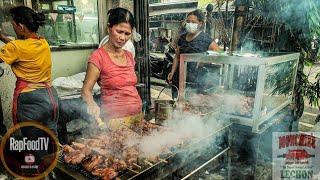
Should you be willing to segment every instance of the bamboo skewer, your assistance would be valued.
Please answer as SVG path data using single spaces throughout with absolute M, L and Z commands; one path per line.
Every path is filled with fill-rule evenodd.
M 164 163 L 168 163 L 169 162 L 163 159 L 159 158 L 160 161 Z
M 130 126 L 122 122 L 120 122 L 120 124 L 128 128 L 130 128 Z
M 151 166 L 152 166 L 154 165 L 150 162 L 146 160 L 144 160 L 145 163 Z
M 132 164 L 140 169 L 142 168 L 142 167 L 135 163 Z
M 140 173 L 127 167 L 126 169 L 136 174 L 138 174 Z

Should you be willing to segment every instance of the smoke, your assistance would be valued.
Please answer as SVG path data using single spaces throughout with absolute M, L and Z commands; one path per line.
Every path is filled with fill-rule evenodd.
M 305 25 L 306 25 L 307 21 L 307 14 L 311 8 L 309 3 L 305 0 L 292 0 L 287 2 L 281 1 L 283 2 L 275 2 L 280 4 L 279 5 L 273 7 L 278 7 L 274 10 L 280 10 L 277 14 L 279 17 L 281 22 L 283 22 L 291 27 L 291 28 L 296 29 L 301 29 L 299 30 L 307 29 Z
M 150 159 L 166 153 L 171 152 L 175 153 L 175 151 L 183 149 L 186 150 L 185 146 L 189 150 L 194 148 L 201 152 L 202 151 L 206 150 L 209 144 L 215 144 L 213 134 L 226 125 L 229 121 L 222 118 L 217 118 L 215 114 L 211 114 L 209 113 L 215 111 L 215 108 L 209 109 L 211 108 L 206 109 L 208 115 L 201 115 L 198 113 L 185 111 L 179 108 L 173 112 L 173 117 L 165 121 L 163 128 L 163 130 L 154 130 L 150 135 L 139 138 L 128 138 L 125 145 L 132 146 L 133 144 L 138 145 L 140 153 L 141 151 L 140 157 Z M 206 141 L 202 143 L 196 147 L 188 146 L 193 143 L 206 138 L 206 137 L 210 137 L 210 142 Z M 179 153 L 180 158 L 185 159 L 195 158 L 198 154 L 191 154 L 195 157 L 190 157 L 190 154 L 186 153 Z M 205 96 L 193 94 L 193 99 L 203 99 Z M 212 101 L 216 101 L 213 99 L 209 100 Z M 210 103 L 214 105 L 214 102 Z M 214 151 L 217 149 L 211 149 Z
M 254 52 L 256 54 L 254 55 L 262 54 L 264 53 L 260 50 L 264 47 L 258 45 L 256 42 L 250 41 L 244 41 L 242 45 L 241 46 L 240 53 Z
M 254 0 L 253 3 L 253 10 L 256 15 L 261 15 L 259 16 L 264 17 L 270 20 L 275 20 L 279 23 L 284 23 L 288 25 L 292 28 L 300 29 L 304 29 L 308 26 L 305 26 L 307 21 L 307 14 L 314 8 L 312 4 L 316 4 L 316 1 L 312 2 L 313 1 L 303 0 L 292 0 L 288 1 L 284 0 L 279 0 L 281 1 L 275 0 L 269 1 Z
M 310 0 L 252 0 L 252 10 L 248 13 L 250 13 L 247 26 L 243 28 L 245 32 L 241 46 L 241 52 L 255 52 L 260 50 L 269 51 L 281 51 L 285 52 L 296 51 L 298 50 L 292 42 L 300 38 L 303 42 L 307 39 L 312 38 L 311 36 L 315 35 L 319 36 L 318 26 L 319 22 L 318 18 L 320 1 Z
M 193 115 L 189 113 L 181 113 L 176 111 L 172 119 L 167 120 L 167 124 L 166 128 L 169 130 L 163 132 L 159 131 L 155 131 L 149 136 L 144 137 L 140 142 L 139 146 L 143 156 L 147 157 L 151 157 L 162 153 L 164 149 L 172 147 L 183 143 L 183 142 L 202 137 L 207 132 L 207 128 L 198 116 Z

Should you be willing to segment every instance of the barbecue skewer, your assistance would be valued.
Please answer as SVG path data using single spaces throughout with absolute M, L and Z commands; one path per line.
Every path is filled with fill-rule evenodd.
M 120 122 L 120 124 L 128 128 L 130 128 L 130 126 L 122 122 Z
M 126 169 L 136 174 L 138 174 L 140 173 L 127 167 Z
M 142 168 L 142 167 L 135 163 L 132 164 L 140 169 Z
M 167 164 L 169 162 L 163 159 L 159 158 L 159 162 L 160 161 Z
M 150 162 L 146 160 L 144 160 L 145 163 L 151 166 L 152 166 L 154 165 Z
M 122 122 L 120 122 L 120 124 L 126 127 L 127 128 L 128 128 L 134 132 L 138 134 L 139 134 L 139 133 L 133 130 L 130 126 L 131 125 L 128 125 Z

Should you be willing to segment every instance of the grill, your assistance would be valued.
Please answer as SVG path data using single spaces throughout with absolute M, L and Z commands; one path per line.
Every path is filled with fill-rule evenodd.
M 211 162 L 217 159 L 230 151 L 230 130 L 232 123 L 227 123 L 222 127 L 203 138 L 191 141 L 183 145 L 171 148 L 172 153 L 168 154 L 161 154 L 160 156 L 161 160 L 153 164 L 139 159 L 138 164 L 141 168 L 128 169 L 119 173 L 117 178 L 124 179 L 163 179 L 170 176 L 176 176 L 180 179 L 192 177 L 204 168 Z M 89 179 L 96 180 L 101 178 L 93 175 L 87 171 L 80 165 L 73 165 L 65 163 L 63 159 L 63 153 L 61 153 L 56 168 L 62 172 L 64 176 L 68 176 L 77 179 Z

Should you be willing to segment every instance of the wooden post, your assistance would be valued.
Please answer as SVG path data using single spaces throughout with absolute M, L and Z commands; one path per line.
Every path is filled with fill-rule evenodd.
M 107 14 L 108 10 L 112 8 L 110 4 L 111 2 L 112 1 L 98 0 L 98 16 L 99 24 L 98 22 L 99 34 L 99 43 L 107 34 L 106 30 L 107 26 Z
M 236 2 L 235 9 L 235 13 L 233 29 L 231 44 L 231 54 L 236 51 L 239 43 L 242 27 L 243 27 L 246 15 L 248 8 L 248 4 L 246 0 L 237 0 Z

